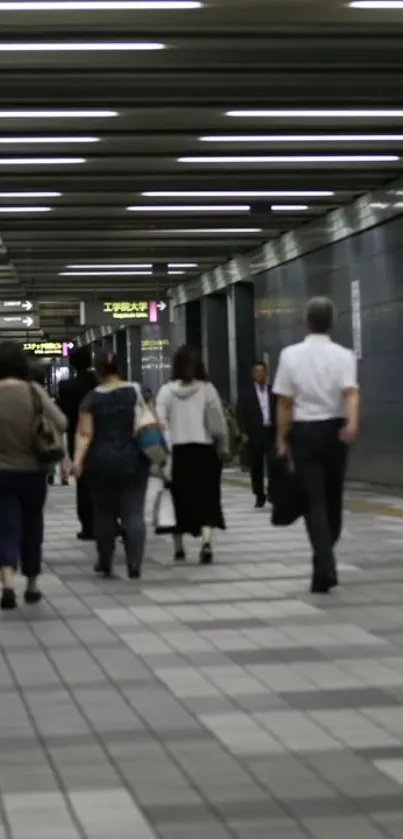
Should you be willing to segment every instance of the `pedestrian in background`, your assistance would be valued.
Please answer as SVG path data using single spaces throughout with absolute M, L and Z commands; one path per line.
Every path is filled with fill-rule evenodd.
M 224 529 L 225 525 L 221 502 L 221 480 L 223 459 L 228 455 L 228 434 L 226 421 L 218 392 L 208 379 L 199 351 L 195 348 L 185 345 L 178 350 L 173 361 L 172 380 L 161 388 L 157 397 L 156 409 L 170 449 L 172 458 L 171 487 L 176 517 L 175 560 L 182 561 L 186 559 L 183 541 L 184 533 L 201 538 L 200 564 L 209 564 L 213 561 L 212 540 L 212 529 Z
M 287 456 L 291 451 L 297 475 L 305 496 L 305 520 L 313 552 L 312 593 L 326 593 L 338 583 L 334 548 L 340 537 L 342 524 L 343 490 L 349 445 L 355 441 L 359 427 L 359 395 L 356 358 L 353 352 L 332 341 L 331 336 L 335 321 L 335 311 L 332 301 L 326 298 L 314 298 L 309 302 L 306 312 L 306 338 L 302 342 L 286 348 L 281 354 L 273 389 L 278 398 L 277 411 L 277 448 L 279 456 Z
M 259 360 L 253 367 L 251 380 L 240 395 L 237 412 L 239 426 L 244 436 L 244 444 L 247 451 L 243 457 L 244 463 L 248 463 L 251 477 L 252 490 L 256 499 L 256 508 L 263 508 L 269 495 L 270 464 L 275 445 L 275 424 L 276 420 L 275 401 L 269 382 L 267 366 Z M 265 485 L 265 473 L 266 477 L 266 490 Z
M 73 460 L 80 405 L 87 394 L 94 389 L 97 383 L 97 378 L 92 366 L 91 350 L 87 347 L 75 349 L 70 360 L 74 374 L 68 379 L 60 381 L 58 393 L 58 405 L 68 419 L 68 453 L 71 460 Z M 87 542 L 94 539 L 93 508 L 88 478 L 84 468 L 76 482 L 76 504 L 77 514 L 81 528 L 76 537 Z

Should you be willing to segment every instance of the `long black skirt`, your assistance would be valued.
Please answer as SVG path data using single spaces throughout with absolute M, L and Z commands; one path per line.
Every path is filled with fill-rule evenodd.
M 202 527 L 209 527 L 219 529 L 225 529 L 225 523 L 221 505 L 221 485 L 222 465 L 213 445 L 193 444 L 174 445 L 172 455 L 172 484 L 171 488 L 176 516 L 176 532 L 182 534 L 189 534 L 195 537 L 200 535 Z

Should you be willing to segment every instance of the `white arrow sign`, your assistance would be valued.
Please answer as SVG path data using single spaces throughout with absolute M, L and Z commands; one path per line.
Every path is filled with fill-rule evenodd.
M 25 309 L 27 311 L 31 311 L 33 307 L 33 303 L 30 301 L 24 301 L 21 306 L 21 308 Z
M 164 302 L 162 301 L 158 303 L 157 306 L 158 307 L 160 311 L 164 311 L 167 307 L 167 304 Z
M 28 317 L 22 319 L 22 323 L 28 327 L 32 326 L 34 322 L 33 318 L 29 316 L 26 316 Z

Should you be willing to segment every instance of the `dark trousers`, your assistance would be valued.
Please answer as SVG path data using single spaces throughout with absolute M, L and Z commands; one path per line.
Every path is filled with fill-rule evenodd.
M 313 550 L 314 575 L 322 580 L 334 575 L 336 569 L 333 549 L 340 537 L 342 526 L 343 489 L 347 458 L 347 446 L 339 440 L 339 433 L 343 423 L 342 419 L 325 421 L 294 423 L 292 435 L 292 444 L 295 467 L 306 497 L 306 511 L 305 518 L 307 530 Z
M 125 482 L 120 485 L 106 486 L 93 486 L 94 520 L 95 536 L 99 560 L 104 567 L 110 567 L 114 551 L 118 518 L 121 521 L 128 567 L 140 569 L 143 561 L 146 533 L 144 510 L 147 485 L 147 479 L 134 482 Z
M 252 490 L 254 494 L 259 500 L 263 500 L 266 496 L 264 482 L 265 470 L 267 479 L 267 488 L 269 483 L 270 467 L 275 440 L 274 430 L 273 427 L 263 427 L 259 435 L 259 439 L 250 439 L 249 444 L 250 472 L 251 476 Z
M 47 472 L 19 472 L 8 470 L 0 471 L 0 567 L 10 567 L 16 570 L 20 559 L 22 574 L 26 577 L 32 579 L 37 577 L 41 570 L 43 533 L 43 513 L 47 489 Z
M 82 531 L 85 535 L 91 537 L 94 531 L 94 517 L 93 504 L 90 484 L 87 473 L 85 471 L 77 481 L 76 486 L 76 503 L 77 515 L 81 525 Z

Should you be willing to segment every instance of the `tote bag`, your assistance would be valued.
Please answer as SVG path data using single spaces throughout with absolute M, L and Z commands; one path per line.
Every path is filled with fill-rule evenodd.
M 164 534 L 171 534 L 175 532 L 176 528 L 176 520 L 174 507 L 171 492 L 167 487 L 163 487 L 158 493 L 154 503 L 153 516 L 153 522 L 154 532 L 159 535 Z
M 134 427 L 133 432 L 140 449 L 152 465 L 160 467 L 164 465 L 168 458 L 168 451 L 162 431 L 156 415 L 144 399 L 140 386 L 134 382 L 133 387 L 136 394 L 136 401 L 134 409 Z

